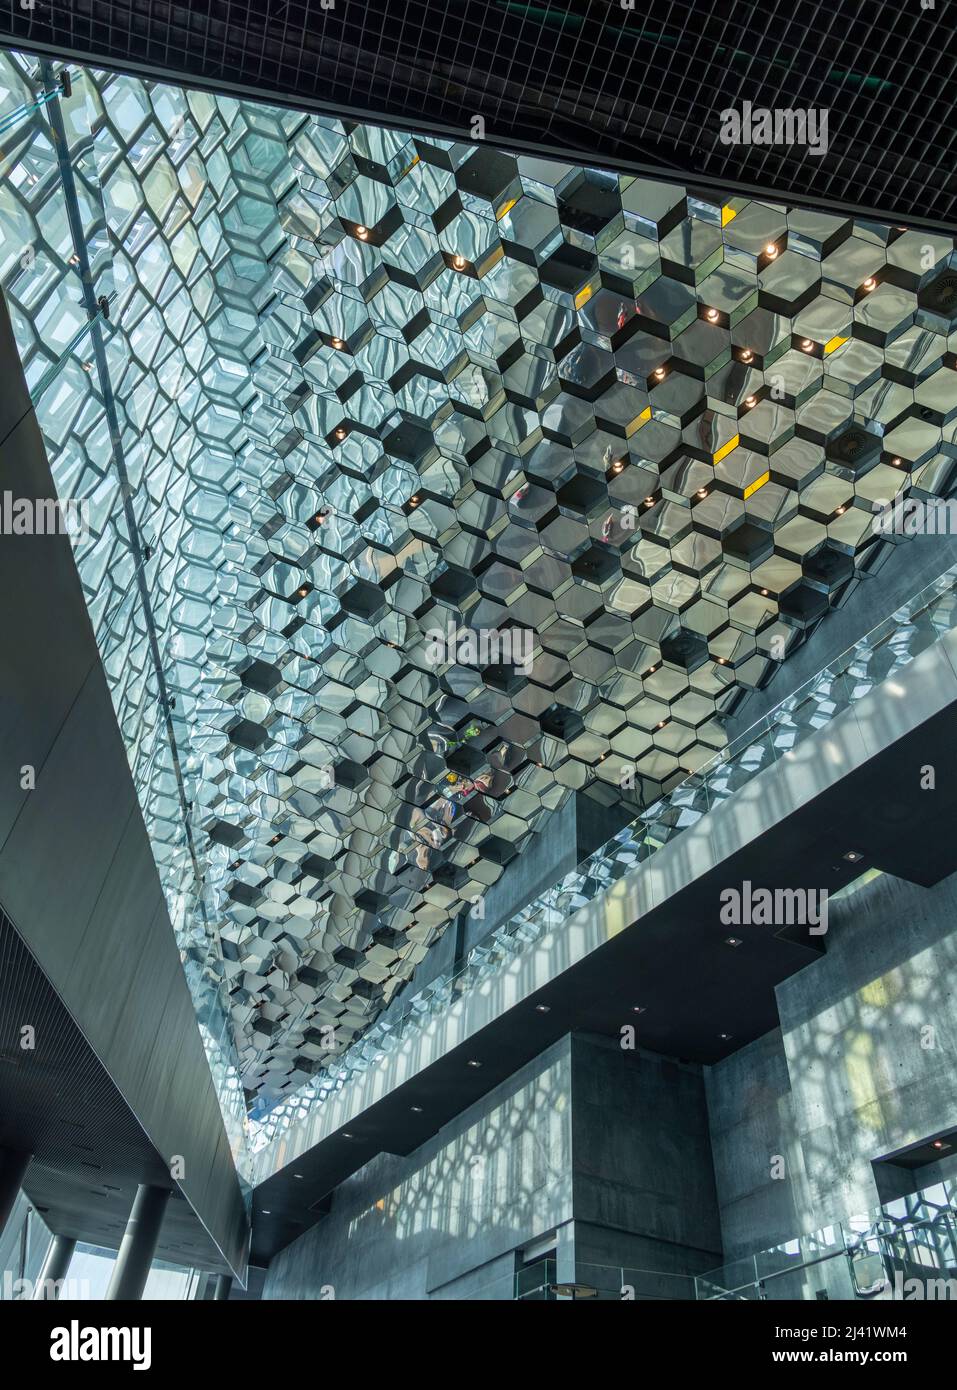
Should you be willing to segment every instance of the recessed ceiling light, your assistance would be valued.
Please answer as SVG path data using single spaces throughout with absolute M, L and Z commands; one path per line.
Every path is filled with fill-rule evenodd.
M 717 322 L 720 313 L 714 308 L 708 308 L 705 315 L 709 322 Z
M 739 947 L 742 943 L 742 939 L 734 937 L 725 938 L 725 944 L 734 947 Z
M 482 1066 L 482 1062 L 474 1059 L 469 1059 L 467 1065 L 471 1068 L 479 1068 Z
M 550 1012 L 550 1006 L 543 1004 L 539 1004 L 535 1006 L 535 1011 L 543 1014 Z
M 459 271 L 464 270 L 467 264 L 466 260 L 462 255 L 457 255 L 452 258 L 452 264 L 453 268 Z
M 299 1180 L 303 1180 L 303 1175 L 301 1174 L 296 1173 L 294 1174 L 293 1175 L 294 1179 Z
M 355 230 L 357 238 L 364 240 L 368 239 L 369 233 L 369 229 L 365 226 L 360 224 L 356 226 Z
M 875 288 L 877 283 L 875 277 L 867 277 L 861 287 L 864 292 L 869 293 Z
M 261 1209 L 261 1214 L 264 1215 L 270 1215 L 271 1211 L 267 1209 Z
M 638 1005 L 632 1007 L 632 1012 L 639 1014 L 646 1012 L 646 1006 L 636 1006 Z
M 771 242 L 764 247 L 764 253 L 767 259 L 770 260 L 776 259 L 779 253 L 778 247 Z
M 848 851 L 843 855 L 843 859 L 852 863 L 860 861 L 863 856 L 860 852 L 852 851 Z
M 416 1105 L 412 1105 L 410 1108 L 411 1112 L 418 1114 L 423 1112 L 423 1107 Z
M 746 348 L 742 348 L 740 354 L 741 361 L 745 363 L 750 363 L 753 359 L 753 354 L 752 350 Z
M 353 1133 L 349 1132 L 343 1132 L 342 1137 L 345 1139 L 350 1140 L 354 1138 Z
M 720 1040 L 730 1040 L 734 1036 L 729 1033 L 721 1033 L 718 1035 Z
M 803 339 L 801 345 L 802 350 L 808 353 L 812 352 L 815 345 L 813 341 L 808 339 Z

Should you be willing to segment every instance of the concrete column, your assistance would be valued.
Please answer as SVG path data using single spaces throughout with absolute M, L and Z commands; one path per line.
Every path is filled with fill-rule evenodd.
M 26 1171 L 31 1159 L 31 1154 L 15 1150 L 0 1150 L 0 1234 L 2 1234 L 18 1196 Z
M 66 1278 L 76 1245 L 76 1239 L 60 1235 L 54 1235 L 33 1295 L 35 1300 L 58 1300 L 60 1291 L 59 1284 Z
M 231 1289 L 233 1281 L 232 1276 L 221 1274 L 216 1279 L 215 1293 L 214 1297 L 215 1301 L 225 1301 L 229 1299 Z
M 118 1251 L 110 1283 L 105 1298 L 109 1300 L 140 1300 L 146 1283 L 157 1243 L 166 1205 L 170 1195 L 169 1190 L 141 1184 L 137 1191 L 123 1238 Z

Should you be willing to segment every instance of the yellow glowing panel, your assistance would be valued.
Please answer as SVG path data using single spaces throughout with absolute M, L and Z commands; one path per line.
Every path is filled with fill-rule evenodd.
M 834 336 L 824 344 L 824 355 L 828 355 L 836 350 L 849 340 L 847 337 L 838 336 Z
M 591 286 L 587 285 L 584 289 L 579 292 L 575 299 L 575 308 L 580 309 L 591 297 L 593 292 Z
M 715 466 L 722 461 L 739 443 L 739 435 L 735 434 L 732 438 L 713 455 L 713 462 Z
M 721 223 L 722 227 L 726 226 L 732 220 L 737 216 L 737 211 L 728 205 L 722 207 L 721 212 Z
M 769 481 L 770 475 L 768 470 L 754 482 L 745 489 L 744 498 L 746 500 L 765 484 Z
M 641 413 L 638 418 L 638 427 L 649 421 L 652 417 L 652 412 L 651 407 L 646 407 Z
M 508 200 L 496 214 L 496 219 L 500 220 L 506 216 L 515 205 L 518 200 L 517 198 L 512 198 Z

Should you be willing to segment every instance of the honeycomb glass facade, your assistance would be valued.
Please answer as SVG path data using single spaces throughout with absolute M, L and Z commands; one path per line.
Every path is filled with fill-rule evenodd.
M 75 557 L 236 1156 L 251 1134 L 247 1122 L 363 1062 L 368 1032 L 453 920 L 472 910 L 573 793 L 641 817 L 619 863 L 638 862 L 650 825 L 677 825 L 723 767 L 727 718 L 848 594 L 888 542 L 874 519 L 883 502 L 946 495 L 957 456 L 955 250 L 952 238 L 616 174 L 85 69 L 73 69 L 68 93 L 50 64 L 13 54 L 0 65 L 0 126 L 7 171 L 0 197 L 0 272 L 61 499 L 85 506 Z

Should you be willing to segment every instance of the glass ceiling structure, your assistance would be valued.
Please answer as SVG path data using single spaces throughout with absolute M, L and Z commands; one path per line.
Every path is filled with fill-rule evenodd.
M 708 763 L 726 742 L 722 719 L 843 598 L 886 543 L 873 524 L 877 499 L 947 494 L 957 458 L 957 259 L 952 238 L 731 197 L 713 202 L 682 187 L 281 109 L 85 69 L 69 73 L 16 54 L 0 57 L 0 274 L 61 498 L 85 502 L 90 526 L 76 541 L 76 560 L 204 1036 L 234 1138 L 253 1094 L 260 1109 L 295 1093 L 363 1036 L 451 920 L 474 905 L 572 792 L 648 807 Z M 436 632 L 473 637 L 437 654 Z

